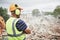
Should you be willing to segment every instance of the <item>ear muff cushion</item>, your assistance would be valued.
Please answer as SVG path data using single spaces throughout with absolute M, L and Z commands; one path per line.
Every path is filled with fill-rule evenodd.
M 19 9 L 16 9 L 15 12 L 16 15 L 19 15 L 21 13 Z

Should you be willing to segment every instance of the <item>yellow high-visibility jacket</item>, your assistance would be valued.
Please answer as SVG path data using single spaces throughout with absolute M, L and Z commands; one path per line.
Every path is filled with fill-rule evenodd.
M 18 31 L 16 27 L 16 24 L 19 19 L 12 17 L 11 17 L 7 20 L 6 24 L 6 28 L 8 36 L 8 40 L 22 40 L 27 36 L 21 32 L 24 32 L 22 31 Z

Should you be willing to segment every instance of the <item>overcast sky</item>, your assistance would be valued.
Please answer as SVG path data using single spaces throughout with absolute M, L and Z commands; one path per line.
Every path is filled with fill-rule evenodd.
M 26 12 L 30 12 L 34 9 L 38 9 L 42 11 L 53 11 L 57 5 L 60 5 L 60 0 L 0 0 L 0 6 L 7 8 L 9 8 L 10 4 L 14 3 L 19 5 L 23 8 L 23 12 L 28 13 Z

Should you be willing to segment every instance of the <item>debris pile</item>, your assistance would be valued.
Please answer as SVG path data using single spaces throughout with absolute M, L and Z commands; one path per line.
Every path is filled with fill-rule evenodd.
M 55 39 L 59 40 L 60 38 L 60 23 L 56 23 L 59 21 L 57 19 L 50 15 L 45 16 L 47 15 L 41 16 L 43 15 L 36 17 L 37 16 L 33 16 L 30 14 L 25 14 L 21 16 L 21 19 L 23 19 L 29 27 L 31 29 L 32 33 L 28 35 L 27 36 L 26 40 L 57 40 Z

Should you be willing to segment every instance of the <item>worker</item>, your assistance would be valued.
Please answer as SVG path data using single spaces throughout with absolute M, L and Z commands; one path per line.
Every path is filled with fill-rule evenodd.
M 6 28 L 8 36 L 8 40 L 25 40 L 26 36 L 26 34 L 30 34 L 31 32 L 31 30 L 29 29 L 24 21 L 20 19 L 19 18 L 21 14 L 21 10 L 24 10 L 16 4 L 12 4 L 9 9 L 11 13 L 11 17 L 7 20 L 6 24 Z

